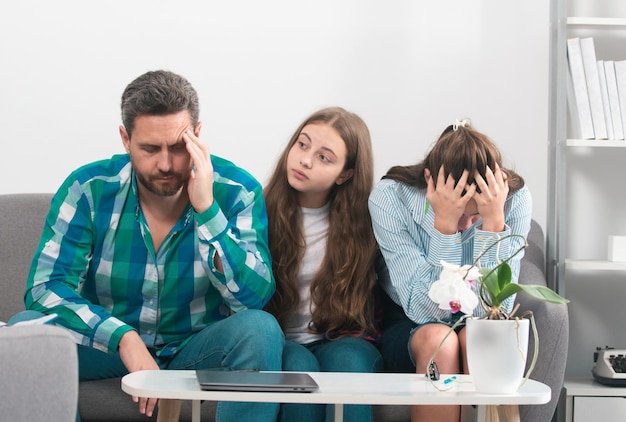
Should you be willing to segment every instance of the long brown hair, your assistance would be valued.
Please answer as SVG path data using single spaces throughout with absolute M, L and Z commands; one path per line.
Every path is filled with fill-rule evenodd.
M 353 176 L 344 183 L 334 186 L 330 193 L 329 224 L 325 253 L 322 263 L 311 284 L 311 297 L 314 304 L 311 330 L 328 336 L 338 331 L 356 331 L 374 334 L 374 301 L 373 292 L 376 282 L 374 263 L 376 248 L 367 201 L 373 185 L 373 157 L 369 130 L 360 117 L 339 107 L 330 107 L 315 112 L 297 128 L 279 159 L 267 185 L 264 190 L 269 222 L 269 245 L 273 263 L 273 270 L 276 281 L 276 292 L 267 307 L 283 327 L 288 315 L 296 310 L 300 300 L 298 282 L 300 268 L 305 249 L 301 209 L 299 205 L 297 192 L 287 182 L 287 159 L 289 152 L 305 126 L 312 123 L 323 123 L 335 129 L 346 144 L 347 154 L 344 170 L 353 169 Z
M 464 124 L 450 125 L 445 129 L 433 147 L 422 162 L 414 165 L 392 167 L 383 178 L 394 179 L 410 185 L 425 189 L 427 184 L 424 174 L 424 169 L 429 169 L 436 185 L 440 167 L 444 165 L 444 176 L 452 175 L 457 182 L 465 169 L 469 170 L 468 184 L 475 182 L 473 174 L 477 171 L 486 181 L 486 171 L 487 167 L 495 170 L 496 163 L 506 174 L 509 186 L 509 196 L 524 186 L 524 179 L 514 171 L 503 167 L 501 153 L 493 141 L 487 136 L 475 130 L 468 122 Z

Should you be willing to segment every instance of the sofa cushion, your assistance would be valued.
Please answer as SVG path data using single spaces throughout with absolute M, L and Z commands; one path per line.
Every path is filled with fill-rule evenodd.
M 7 321 L 13 315 L 19 311 L 24 310 L 24 296 L 27 278 L 32 258 L 41 236 L 44 220 L 49 208 L 52 194 L 46 193 L 44 194 L 16 194 L 2 195 L 0 202 L 0 228 L 2 235 L 2 240 L 0 244 L 0 284 L 2 291 L 0 298 L 0 321 Z

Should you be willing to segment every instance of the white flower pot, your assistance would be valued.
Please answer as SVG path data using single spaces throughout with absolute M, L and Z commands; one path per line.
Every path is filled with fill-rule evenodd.
M 523 379 L 528 350 L 529 328 L 529 319 L 515 320 L 499 320 L 471 319 L 466 320 L 467 349 L 468 369 L 477 392 L 492 394 L 504 394 L 516 392 Z

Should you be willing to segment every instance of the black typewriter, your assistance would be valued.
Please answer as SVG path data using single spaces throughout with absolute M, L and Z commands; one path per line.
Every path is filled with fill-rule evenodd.
M 592 370 L 592 374 L 596 381 L 605 385 L 619 387 L 626 387 L 626 349 L 616 349 L 612 347 L 606 346 L 603 348 L 597 347 L 594 356 L 594 366 Z

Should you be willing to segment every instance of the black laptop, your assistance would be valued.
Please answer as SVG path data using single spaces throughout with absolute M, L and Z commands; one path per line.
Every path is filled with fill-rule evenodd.
M 251 371 L 224 370 L 206 369 L 197 369 L 196 372 L 197 379 L 202 390 L 264 392 L 311 392 L 316 390 L 320 387 L 309 374 L 296 372 L 273 372 Z

